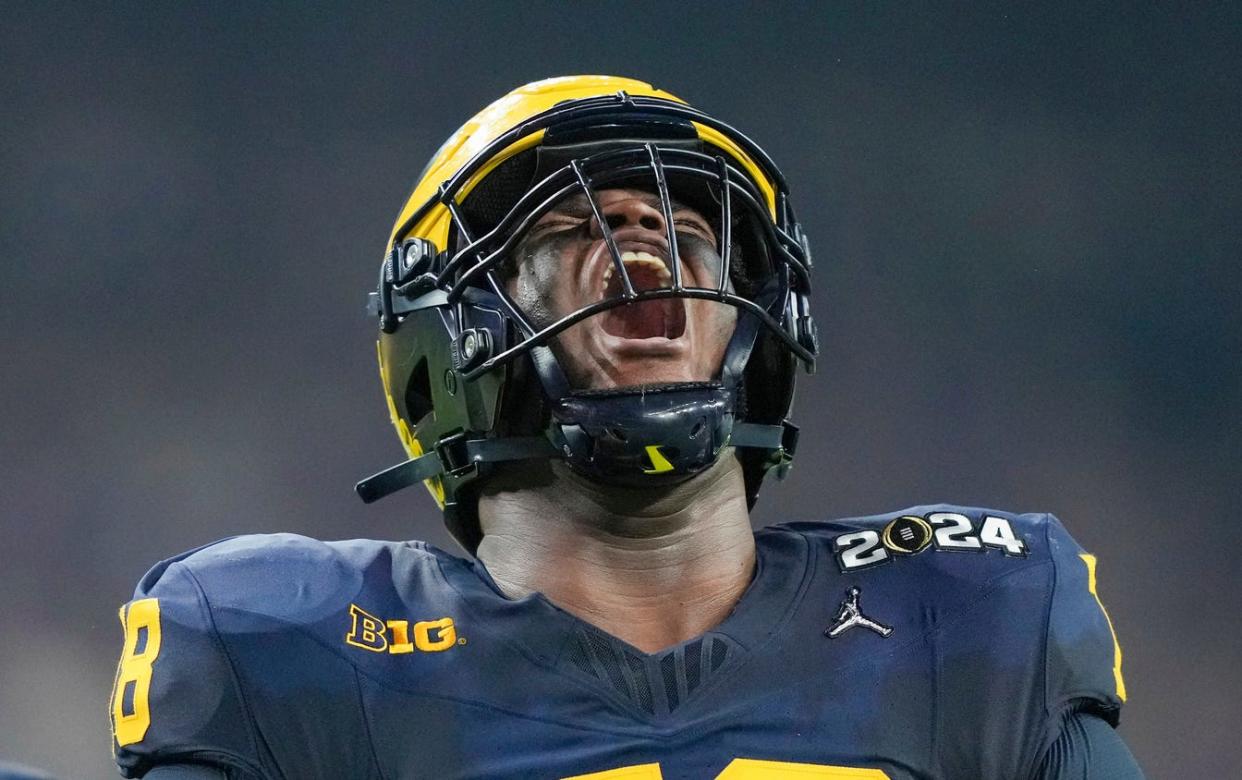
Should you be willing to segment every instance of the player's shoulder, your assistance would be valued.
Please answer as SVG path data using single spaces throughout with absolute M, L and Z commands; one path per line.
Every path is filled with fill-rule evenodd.
M 430 618 L 422 635 L 414 625 L 409 650 L 455 639 L 451 619 L 436 621 L 442 615 L 457 615 L 454 592 L 442 568 L 460 560 L 422 543 L 366 540 L 322 541 L 291 533 L 234 537 L 205 545 L 160 562 L 140 580 L 133 599 L 119 611 L 126 637 L 112 705 L 118 764 L 127 777 L 140 776 L 150 764 L 201 760 L 205 755 L 256 776 L 271 776 L 264 741 L 282 744 L 311 739 L 345 766 L 367 761 L 359 747 L 369 744 L 357 697 L 357 671 L 391 680 L 395 668 L 382 651 L 408 627 L 406 616 Z M 292 770 L 286 776 L 353 776 L 349 769 L 330 769 L 315 763 L 316 771 Z M 306 706 L 288 707 L 290 691 Z M 265 722 L 263 738 L 254 723 Z
M 893 610 L 894 625 L 904 616 L 906 626 L 943 629 L 946 642 L 961 638 L 965 646 L 979 650 L 974 637 L 989 636 L 989 651 L 1013 659 L 1035 647 L 1043 661 L 1043 703 L 1050 712 L 1060 713 L 1074 707 L 1088 708 L 1114 723 L 1126 693 L 1121 671 L 1121 649 L 1097 590 L 1097 560 L 1074 540 L 1054 513 L 1013 511 L 935 503 L 879 514 L 832 521 L 792 523 L 772 531 L 802 537 L 835 572 L 821 580 L 839 589 L 842 579 L 865 591 L 873 603 L 905 603 L 907 611 Z
M 767 533 L 793 535 L 804 538 L 812 547 L 824 550 L 845 575 L 890 566 L 897 561 L 910 575 L 925 576 L 944 574 L 957 578 L 989 581 L 1030 565 L 1053 561 L 1079 549 L 1055 515 L 1047 512 L 1016 512 L 990 508 L 941 503 L 920 505 L 883 513 L 821 521 L 792 522 L 765 529 Z
M 133 598 L 158 597 L 164 592 L 187 588 L 196 591 L 203 607 L 211 611 L 230 610 L 296 623 L 317 620 L 324 609 L 337 609 L 341 601 L 367 591 L 394 591 L 399 586 L 407 593 L 438 586 L 437 568 L 439 560 L 449 556 L 421 542 L 360 539 L 325 541 L 291 533 L 239 535 L 203 545 L 157 563 L 139 582 Z

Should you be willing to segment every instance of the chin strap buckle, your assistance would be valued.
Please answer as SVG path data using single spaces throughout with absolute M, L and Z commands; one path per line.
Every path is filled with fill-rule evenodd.
M 782 480 L 787 477 L 792 467 L 793 458 L 796 451 L 799 435 L 799 428 L 787 419 L 781 422 L 782 433 L 780 449 L 772 455 L 772 464 L 769 468 L 774 470 L 777 479 Z
M 797 445 L 799 434 L 799 428 L 788 420 L 784 420 L 778 425 L 747 423 L 738 423 L 734 425 L 729 444 L 735 447 L 750 447 L 770 451 L 766 467 L 770 470 L 775 469 L 777 479 L 784 479 L 790 470 Z

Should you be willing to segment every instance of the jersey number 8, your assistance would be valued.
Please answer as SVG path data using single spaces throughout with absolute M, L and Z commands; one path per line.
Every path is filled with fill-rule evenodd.
M 150 725 L 149 696 L 153 664 L 160 650 L 161 638 L 159 602 L 154 597 L 135 601 L 120 611 L 120 617 L 125 633 L 124 647 L 116 678 L 112 700 L 112 715 L 114 736 L 118 745 L 123 746 L 142 741 Z

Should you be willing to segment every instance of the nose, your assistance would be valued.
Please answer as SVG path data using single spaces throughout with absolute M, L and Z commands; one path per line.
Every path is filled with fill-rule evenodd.
M 602 205 L 601 211 L 610 229 L 614 231 L 624 227 L 636 227 L 657 232 L 663 235 L 666 229 L 666 221 L 661 210 L 651 205 L 646 199 L 637 196 L 618 199 Z M 602 238 L 602 232 L 598 220 L 591 218 L 591 236 L 596 239 Z

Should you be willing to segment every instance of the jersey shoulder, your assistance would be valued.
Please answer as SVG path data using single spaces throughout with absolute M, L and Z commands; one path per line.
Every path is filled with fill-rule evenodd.
M 319 690 L 330 701 L 355 701 L 344 641 L 356 602 L 380 610 L 435 597 L 446 589 L 438 575 L 438 552 L 420 543 L 359 540 L 325 542 L 293 534 L 237 536 L 197 548 L 156 564 L 139 582 L 133 598 L 119 611 L 125 639 L 112 702 L 113 745 L 122 775 L 138 777 L 156 763 L 207 761 L 261 777 L 271 764 L 271 735 L 259 736 L 254 725 L 255 711 L 290 691 Z M 338 721 L 338 731 L 349 731 Z
M 1043 698 L 1050 713 L 1084 706 L 1114 722 L 1126 694 L 1121 671 L 1121 650 L 1111 622 L 1099 598 L 1096 557 L 1082 549 L 1053 513 L 1017 513 L 981 507 L 936 504 L 916 506 L 889 513 L 821 522 L 799 522 L 773 527 L 772 532 L 801 535 L 835 574 L 879 598 L 908 594 L 902 602 L 949 625 L 949 617 L 971 611 L 972 621 L 958 621 L 963 626 L 992 624 L 1041 644 Z
M 367 540 L 323 541 L 288 533 L 236 536 L 196 548 L 156 564 L 139 582 L 134 598 L 156 594 L 166 579 L 188 578 L 197 585 L 212 612 L 227 610 L 245 612 L 255 618 L 296 624 L 316 621 L 322 608 L 334 605 L 342 594 L 356 594 L 365 589 L 393 581 L 397 574 L 411 575 L 434 564 L 434 554 L 422 543 Z
M 1058 520 L 1049 513 L 1017 513 L 993 509 L 946 504 L 929 504 L 878 514 L 823 521 L 797 522 L 774 526 L 772 530 L 801 535 L 814 547 L 826 547 L 844 574 L 886 565 L 901 560 L 919 569 L 921 574 L 944 570 L 973 579 L 986 578 L 1009 573 L 1019 563 L 1048 561 L 1055 550 L 1050 537 L 1061 535 L 1069 539 Z M 969 553 L 974 555 L 935 555 L 940 552 Z

